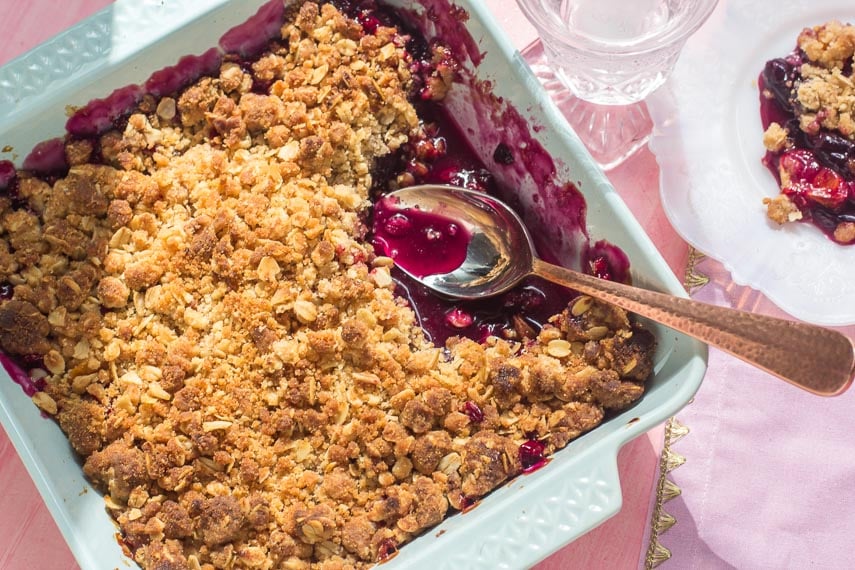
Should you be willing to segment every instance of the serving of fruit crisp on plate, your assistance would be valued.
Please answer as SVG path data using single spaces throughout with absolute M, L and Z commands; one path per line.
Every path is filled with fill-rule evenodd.
M 853 79 L 853 56 L 855 52 L 855 26 L 831 21 L 825 24 L 804 29 L 798 38 L 796 49 L 788 56 L 768 61 L 760 76 L 761 102 L 761 117 L 765 131 L 763 141 L 768 151 L 763 163 L 773 172 L 781 187 L 781 195 L 764 200 L 769 218 L 780 224 L 802 220 L 812 222 L 838 244 L 855 244 L 855 83 Z

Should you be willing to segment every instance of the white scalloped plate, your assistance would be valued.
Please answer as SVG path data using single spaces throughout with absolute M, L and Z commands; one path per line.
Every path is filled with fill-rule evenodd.
M 531 565 L 606 520 L 620 509 L 621 495 L 615 458 L 622 445 L 668 419 L 690 400 L 700 385 L 706 366 L 706 346 L 667 329 L 651 325 L 659 343 L 654 376 L 645 395 L 635 406 L 570 444 L 544 468 L 501 487 L 464 516 L 453 516 L 409 545 L 382 568 L 469 569 L 523 568 Z M 22 155 L 35 143 L 62 134 L 65 104 L 79 105 L 130 83 L 138 83 L 184 54 L 198 54 L 215 45 L 223 32 L 255 12 L 264 0 L 119 0 L 116 4 L 0 70 L 0 140 Z M 456 2 L 471 14 L 466 26 L 486 56 L 475 72 L 479 78 L 493 81 L 496 93 L 522 112 L 532 124 L 544 127 L 532 133 L 553 157 L 560 158 L 559 178 L 577 182 L 587 199 L 589 228 L 593 239 L 607 238 L 622 248 L 632 260 L 634 282 L 679 295 L 686 294 L 661 256 L 565 122 L 519 54 L 515 52 L 480 1 L 462 0 Z M 114 536 L 116 530 L 106 512 L 102 498 L 84 478 L 77 460 L 55 422 L 45 420 L 23 392 L 0 369 L 0 419 L 83 570 L 136 566 L 123 556 Z M 466 93 L 456 96 L 457 113 L 465 113 Z M 478 151 L 493 153 L 482 138 L 473 141 Z M 479 124 L 478 117 L 469 117 L 471 125 Z M 409 7 L 407 0 L 390 2 Z M 16 157 L 0 152 L 0 159 Z
M 855 247 L 836 245 L 811 224 L 801 223 L 781 227 L 767 220 L 762 198 L 779 194 L 775 179 L 761 163 L 765 151 L 762 142 L 757 78 L 767 60 L 785 55 L 793 49 L 799 32 L 805 27 L 820 24 L 832 18 L 855 23 L 855 4 L 846 0 L 766 0 L 755 2 L 721 2 L 706 25 L 688 43 L 667 86 L 648 101 L 656 126 L 651 145 L 661 168 L 661 193 L 664 210 L 677 231 L 696 248 L 726 265 L 736 283 L 757 288 L 785 311 L 802 320 L 825 325 L 855 325 Z

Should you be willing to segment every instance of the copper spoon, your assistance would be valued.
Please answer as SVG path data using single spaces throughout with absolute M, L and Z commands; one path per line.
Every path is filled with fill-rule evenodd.
M 505 203 L 484 194 L 450 186 L 424 185 L 405 188 L 388 195 L 400 209 L 415 208 L 452 219 L 464 225 L 472 235 L 463 264 L 453 272 L 419 277 L 400 268 L 438 294 L 459 299 L 479 299 L 507 291 L 529 275 L 535 275 L 645 317 L 720 349 L 807 391 L 824 396 L 839 395 L 847 389 L 855 377 L 855 350 L 851 341 L 841 333 L 820 327 L 717 306 L 604 280 L 544 262 L 536 257 L 532 240 L 521 219 Z

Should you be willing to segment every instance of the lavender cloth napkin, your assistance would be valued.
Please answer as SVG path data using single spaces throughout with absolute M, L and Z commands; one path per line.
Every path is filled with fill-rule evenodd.
M 671 559 L 659 568 L 687 569 L 855 569 L 853 529 L 855 525 L 855 390 L 833 399 L 817 397 L 783 383 L 716 350 L 711 350 L 708 374 L 693 403 L 675 416 L 691 432 L 672 446 L 675 452 L 685 457 L 687 461 L 668 476 L 683 490 L 681 495 L 663 506 L 677 520 L 677 524 L 659 539 L 672 553 Z M 710 277 L 710 283 L 692 296 L 703 301 L 780 315 L 760 293 L 733 284 L 727 272 L 717 263 L 707 259 L 697 268 Z M 855 326 L 840 330 L 855 339 Z

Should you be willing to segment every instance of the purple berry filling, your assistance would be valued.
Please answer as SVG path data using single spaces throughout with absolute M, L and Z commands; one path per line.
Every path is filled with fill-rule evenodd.
M 220 39 L 219 45 L 223 52 L 230 54 L 236 54 L 244 58 L 253 58 L 260 55 L 266 48 L 270 39 L 276 36 L 280 29 L 284 18 L 285 10 L 285 4 L 280 0 L 272 0 L 260 8 L 257 13 L 241 24 L 227 31 Z
M 378 547 L 378 562 L 385 562 L 391 559 L 398 554 L 398 546 L 392 538 L 386 538 L 381 541 Z
M 31 378 L 26 369 L 22 360 L 17 360 L 7 355 L 0 352 L 0 364 L 7 372 L 15 383 L 19 385 L 27 396 L 32 396 L 38 392 L 44 390 L 46 386 L 45 380 L 42 378 L 37 379 Z
M 374 209 L 374 234 L 373 243 L 376 250 L 386 256 L 394 259 L 397 264 L 413 275 L 420 278 L 426 276 L 453 272 L 464 262 L 471 237 L 468 231 L 452 219 L 414 209 L 400 209 L 390 199 L 384 198 L 376 203 Z
M 17 177 L 17 171 L 13 163 L 7 160 L 0 161 L 0 195 L 6 192 L 14 183 Z
M 529 473 L 541 468 L 549 461 L 545 456 L 545 444 L 540 441 L 532 439 L 521 444 L 519 450 L 519 457 L 523 473 Z
M 24 169 L 43 177 L 65 173 L 68 169 L 65 153 L 65 141 L 61 138 L 57 138 L 42 142 L 36 145 L 29 155 L 24 159 L 23 166 Z
M 471 422 L 476 423 L 481 423 L 484 419 L 484 414 L 480 407 L 476 403 L 472 401 L 465 402 L 461 411 L 468 416 Z

